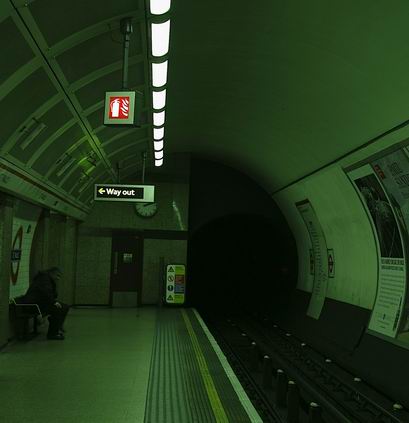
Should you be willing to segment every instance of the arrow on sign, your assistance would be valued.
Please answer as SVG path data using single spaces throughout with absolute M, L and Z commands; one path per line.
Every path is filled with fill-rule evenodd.
M 104 194 L 105 193 L 105 189 L 101 187 L 98 191 L 100 194 Z
M 167 300 L 172 300 L 173 302 L 173 298 L 174 299 L 172 295 L 169 295 L 167 298 Z

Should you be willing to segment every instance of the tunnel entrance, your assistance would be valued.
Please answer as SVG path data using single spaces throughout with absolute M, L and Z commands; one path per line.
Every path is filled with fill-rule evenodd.
M 297 275 L 297 256 L 295 243 L 288 228 L 282 228 L 272 219 L 255 215 L 241 214 L 239 215 L 230 215 L 211 221 L 195 232 L 189 241 L 188 252 L 189 285 L 188 298 L 190 305 L 201 309 L 209 309 L 218 313 L 238 313 L 252 311 L 258 311 L 268 314 L 279 311 L 288 303 L 289 295 L 295 287 Z

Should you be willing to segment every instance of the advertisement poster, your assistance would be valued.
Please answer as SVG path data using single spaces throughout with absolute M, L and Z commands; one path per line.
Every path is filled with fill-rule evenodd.
M 403 150 L 398 150 L 372 162 L 371 164 L 386 191 L 394 210 L 402 237 L 405 258 L 408 258 L 408 247 L 409 209 L 409 161 L 407 149 Z M 409 331 L 409 297 L 407 293 L 407 282 L 406 284 L 405 297 L 402 298 L 402 315 L 398 329 L 398 333 Z
M 406 293 L 406 269 L 405 252 L 399 220 L 400 211 L 396 208 L 397 204 L 392 204 L 390 199 L 372 166 L 368 164 L 347 173 L 355 186 L 372 224 L 378 252 L 378 280 L 377 293 L 368 328 L 373 331 L 377 332 L 389 337 L 396 337 L 400 324 Z
M 325 237 L 323 231 L 316 215 L 309 201 L 305 199 L 304 201 L 296 203 L 296 205 L 307 227 L 311 242 L 314 261 L 313 270 L 314 268 L 314 276 L 313 287 L 307 313 L 307 315 L 313 318 L 318 319 L 324 306 L 327 289 L 328 277 L 328 268 L 327 247 Z

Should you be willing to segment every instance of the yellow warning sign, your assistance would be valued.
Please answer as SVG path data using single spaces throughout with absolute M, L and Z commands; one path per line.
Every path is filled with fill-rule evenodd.
M 170 264 L 166 266 L 166 288 L 167 292 L 166 301 L 169 304 L 185 304 L 186 284 L 186 272 L 185 265 L 179 264 Z
M 184 294 L 175 294 L 174 302 L 177 304 L 183 304 L 184 302 Z
M 184 275 L 185 273 L 185 266 L 183 265 L 177 265 L 175 266 L 176 270 L 176 273 L 180 275 Z

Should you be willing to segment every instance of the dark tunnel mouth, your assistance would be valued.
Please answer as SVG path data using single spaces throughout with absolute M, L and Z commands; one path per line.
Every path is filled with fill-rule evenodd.
M 187 297 L 189 304 L 200 309 L 212 308 L 214 312 L 233 313 L 263 309 L 267 314 L 278 306 L 284 306 L 288 301 L 291 293 L 295 288 L 297 280 L 298 264 L 297 248 L 291 231 L 273 219 L 254 214 L 241 213 L 222 216 L 204 224 L 190 236 L 188 244 L 188 264 L 190 285 Z M 264 291 L 255 295 L 256 288 Z M 236 293 L 233 297 L 228 293 L 232 290 Z

